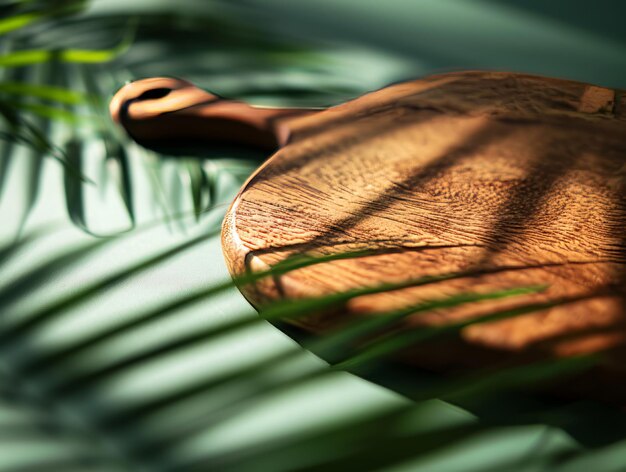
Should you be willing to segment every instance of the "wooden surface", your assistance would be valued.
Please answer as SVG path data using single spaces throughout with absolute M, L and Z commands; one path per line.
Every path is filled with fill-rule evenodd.
M 511 359 L 521 362 L 596 352 L 605 353 L 601 366 L 561 388 L 573 395 L 626 403 L 626 93 L 580 83 L 515 74 L 470 72 L 443 75 L 395 85 L 318 113 L 281 120 L 281 134 L 290 138 L 249 180 L 233 203 L 223 226 L 223 249 L 231 274 L 263 269 L 295 253 L 326 254 L 361 249 L 375 250 L 370 256 L 316 265 L 244 289 L 244 294 L 255 307 L 270 299 L 314 296 L 353 288 L 459 271 L 476 271 L 477 275 L 431 285 L 353 299 L 342 314 L 319 314 L 300 321 L 300 327 L 321 334 L 340 321 L 458 292 L 484 292 L 527 285 L 548 284 L 546 292 L 434 312 L 407 319 L 409 325 L 434 325 L 484 315 L 495 310 L 548 301 L 558 302 L 553 308 L 501 321 L 469 326 L 455 339 L 440 340 L 402 354 L 403 360 L 438 371 L 490 367 Z

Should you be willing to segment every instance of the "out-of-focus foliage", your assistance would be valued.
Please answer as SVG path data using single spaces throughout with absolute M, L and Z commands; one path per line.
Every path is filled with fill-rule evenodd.
M 29 169 L 20 173 L 26 192 L 22 215 L 22 225 L 37 199 L 43 158 L 51 155 L 65 167 L 65 189 L 68 214 L 73 222 L 86 231 L 104 234 L 131 228 L 138 218 L 160 215 L 167 218 L 192 208 L 199 219 L 203 211 L 215 203 L 216 187 L 222 179 L 241 181 L 265 156 L 254 155 L 210 154 L 211 159 L 159 156 L 130 144 L 112 124 L 107 115 L 108 102 L 114 92 L 126 81 L 144 77 L 166 75 L 183 77 L 224 95 L 272 105 L 279 98 L 282 104 L 329 105 L 358 94 L 364 87 L 380 85 L 402 66 L 382 57 L 353 58 L 345 64 L 352 50 L 313 48 L 266 36 L 265 31 L 240 22 L 222 2 L 91 2 L 66 0 L 61 2 L 5 2 L 0 31 L 6 38 L 0 58 L 0 112 L 4 118 L 0 159 L 0 191 L 7 178 L 11 162 L 20 151 L 28 154 Z M 354 73 L 371 65 L 378 62 L 384 72 L 366 80 Z M 116 198 L 125 210 L 126 217 L 119 211 L 111 217 Z M 146 181 L 150 194 L 142 198 L 137 197 Z M 97 218 L 103 205 L 108 208 L 107 218 Z
M 78 276 L 86 259 L 109 258 L 121 249 L 114 246 L 155 234 L 157 223 L 140 227 L 129 237 L 89 239 L 59 252 L 50 251 L 65 234 L 48 225 L 0 247 L 0 259 L 4 276 L 0 291 L 3 318 L 0 327 L 0 345 L 3 388 L 0 392 L 0 422 L 6 440 L 18 448 L 0 445 L 0 470 L 362 470 L 384 469 L 404 461 L 431 461 L 438 451 L 454 451 L 469 441 L 488 445 L 488 435 L 507 434 L 523 442 L 523 450 L 533 451 L 527 433 L 535 423 L 545 421 L 568 428 L 571 412 L 524 404 L 521 411 L 510 410 L 506 417 L 476 418 L 445 406 L 438 398 L 481 404 L 509 390 L 524 388 L 590 367 L 596 360 L 590 356 L 451 378 L 431 378 L 416 385 L 405 384 L 402 390 L 416 402 L 401 401 L 312 425 L 305 414 L 296 433 L 278 434 L 272 430 L 259 431 L 242 446 L 215 443 L 214 433 L 263 403 L 279 401 L 295 389 L 316 392 L 320 386 L 346 375 L 344 370 L 369 376 L 383 360 L 404 347 L 409 336 L 412 345 L 456 333 L 468 325 L 468 321 L 435 328 L 414 328 L 400 337 L 386 335 L 408 317 L 433 310 L 539 291 L 544 287 L 524 287 L 490 293 L 464 293 L 431 300 L 345 325 L 321 339 L 257 350 L 252 338 L 271 328 L 267 323 L 299 318 L 326 306 L 336 307 L 359 296 L 411 286 L 421 286 L 468 274 L 450 274 L 405 281 L 396 285 L 377 285 L 321 298 L 271 303 L 262 308 L 259 316 L 246 309 L 227 318 L 189 317 L 188 308 L 233 290 L 235 284 L 243 285 L 314 264 L 366 255 L 362 252 L 318 257 L 296 256 L 265 271 L 201 286 L 185 294 L 169 293 L 151 306 L 121 306 L 122 313 L 101 317 L 90 316 L 84 305 L 102 303 L 102 292 L 113 290 L 214 239 L 220 232 L 215 222 L 193 235 L 146 255 L 135 256 L 90 275 L 71 290 L 59 290 L 58 283 L 37 301 L 25 300 L 26 294 L 43 293 L 50 279 L 70 280 Z M 567 443 L 548 448 L 540 459 L 555 467 L 578 461 L 579 448 Z M 521 315 L 537 308 L 532 305 L 471 320 L 472 324 Z M 501 463 L 511 471 L 520 460 L 519 450 Z M 242 339 L 251 351 L 232 357 L 231 345 L 241 349 Z M 323 356 L 332 363 L 313 362 L 307 349 Z M 207 363 L 197 352 L 200 348 L 210 353 L 208 358 L 221 363 Z M 205 368 L 193 367 L 192 361 L 205 363 Z M 279 432 L 281 419 L 270 423 Z M 249 425 L 254 430 L 254 414 Z

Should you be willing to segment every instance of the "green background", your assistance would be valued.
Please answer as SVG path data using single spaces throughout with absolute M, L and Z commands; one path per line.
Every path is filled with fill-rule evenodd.
M 287 0 L 207 1 L 95 0 L 78 19 L 32 33 L 28 41 L 36 45 L 58 44 L 72 48 L 91 40 L 92 47 L 109 47 L 123 33 L 128 16 L 139 17 L 139 33 L 131 49 L 112 63 L 101 66 L 101 89 L 106 102 L 125 80 L 160 75 L 185 77 L 212 91 L 260 104 L 327 106 L 393 82 L 433 73 L 466 69 L 514 70 L 574 79 L 626 89 L 626 36 L 622 2 L 529 1 Z M 339 461 L 344 450 L 366 451 L 380 440 L 377 433 L 401 440 L 420 431 L 436 433 L 452 425 L 477 424 L 481 408 L 469 410 L 437 400 L 417 404 L 394 431 L 381 430 L 354 442 L 331 439 L 301 439 L 343 424 L 414 405 L 400 394 L 347 373 L 335 373 L 321 380 L 278 391 L 208 422 L 192 434 L 149 453 L 133 454 L 133 447 L 220 410 L 241 392 L 260 382 L 279 383 L 294 373 L 319 368 L 324 362 L 306 351 L 258 378 L 246 379 L 169 404 L 147 419 L 128 418 L 123 434 L 107 435 L 93 427 L 93 419 L 187 388 L 233 368 L 288 349 L 298 349 L 296 343 L 268 323 L 213 342 L 202 342 L 144 360 L 50 403 L 45 401 L 46 386 L 84 371 L 236 317 L 253 317 L 255 313 L 235 289 L 226 293 L 119 336 L 28 379 L 19 379 L 28 402 L 8 395 L 0 406 L 0 470 L 184 470 L 199 461 L 199 470 L 276 471 L 318 466 L 323 470 L 347 470 Z M 555 410 L 552 426 L 540 421 L 495 427 L 453 440 L 447 437 L 423 452 L 393 456 L 381 469 L 443 471 L 626 470 L 626 447 L 621 413 L 598 405 L 578 403 Z M 6 384 L 11 385 L 11 366 L 35 352 L 40 355 L 132 317 L 141 310 L 227 278 L 218 236 L 68 310 L 27 337 L 7 344 L 1 352 Z M 53 254 L 93 239 L 70 222 L 67 214 L 76 216 L 76 208 L 69 205 L 63 167 L 51 160 L 43 161 L 33 184 L 34 157 L 26 147 L 13 146 L 0 204 L 1 238 L 6 241 L 47 221 L 62 225 L 2 267 L 0 282 L 5 284 Z M 219 223 L 220 208 L 197 223 L 171 223 L 122 238 L 51 275 L 4 308 L 0 324 L 7 326 L 25 314 L 120 267 L 189 238 Z M 179 160 L 147 153 L 127 142 L 136 224 L 193 208 L 189 178 Z M 85 138 L 82 171 L 99 185 L 83 187 L 81 198 L 88 229 L 97 233 L 113 233 L 131 224 L 115 182 L 115 166 L 104 158 L 103 143 Z M 245 156 L 249 162 L 233 174 L 227 167 L 216 174 L 216 201 L 229 203 L 247 173 L 258 164 L 258 156 Z M 26 427 L 50 414 L 64 418 L 62 431 Z M 373 462 L 353 462 L 349 470 L 379 469 Z M 493 416 L 510 414 L 505 406 L 493 404 Z M 227 161 L 217 159 L 201 165 L 219 167 Z

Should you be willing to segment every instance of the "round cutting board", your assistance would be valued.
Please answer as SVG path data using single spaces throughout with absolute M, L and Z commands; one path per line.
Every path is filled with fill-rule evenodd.
M 424 367 L 448 370 L 494 366 L 507 357 L 538 359 L 603 352 L 607 355 L 589 390 L 584 381 L 570 387 L 590 396 L 626 399 L 626 382 L 615 388 L 615 377 L 626 380 L 626 311 L 626 97 L 616 91 L 574 82 L 511 74 L 467 73 L 439 76 L 388 87 L 332 109 L 292 120 L 290 142 L 273 155 L 246 183 L 232 205 L 223 226 L 223 251 L 232 274 L 261 270 L 299 252 L 318 255 L 367 249 L 368 256 L 310 266 L 243 289 L 253 306 L 270 299 L 309 297 L 388 282 L 400 282 L 425 276 L 465 271 L 474 275 L 420 287 L 357 298 L 348 303 L 345 312 L 312 316 L 296 322 L 309 331 L 323 333 L 339 322 L 461 292 L 484 292 L 538 284 L 549 286 L 544 292 L 417 315 L 407 321 L 409 325 L 438 325 L 536 303 L 555 302 L 555 306 L 509 319 L 466 327 L 455 340 L 440 341 L 403 353 L 403 359 Z
M 274 299 L 298 299 L 386 283 L 399 283 L 427 276 L 457 273 L 466 274 L 432 284 L 354 298 L 340 312 L 320 313 L 297 320 L 298 326 L 320 335 L 347 321 L 460 293 L 487 293 L 519 287 L 546 285 L 545 291 L 428 312 L 405 319 L 406 328 L 464 322 L 504 310 L 539 305 L 545 308 L 494 322 L 470 324 L 457 335 L 411 348 L 401 354 L 402 361 L 435 370 L 483 369 L 511 361 L 528 362 L 602 352 L 601 364 L 561 389 L 574 395 L 626 403 L 626 93 L 572 81 L 509 73 L 469 72 L 440 75 L 388 87 L 335 107 L 319 111 L 261 109 L 219 99 L 184 82 L 143 81 L 133 89 L 122 89 L 112 104 L 112 113 L 140 143 L 169 136 L 172 140 L 241 141 L 266 149 L 279 148 L 246 182 L 230 208 L 223 225 L 223 251 L 232 275 L 265 269 L 294 254 L 327 255 L 367 249 L 367 255 L 313 265 L 242 287 L 243 293 L 255 307 Z

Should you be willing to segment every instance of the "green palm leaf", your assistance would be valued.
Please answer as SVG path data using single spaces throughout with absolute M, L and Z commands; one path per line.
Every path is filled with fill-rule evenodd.
M 91 384 L 99 385 L 133 366 L 149 363 L 177 349 L 191 349 L 196 342 L 206 343 L 219 342 L 236 327 L 240 328 L 261 322 L 258 318 L 242 318 L 243 322 L 236 322 L 211 328 L 207 331 L 195 331 L 191 337 L 179 337 L 170 341 L 163 339 L 152 349 L 140 349 L 136 355 L 122 357 L 112 363 L 108 361 L 100 367 L 95 362 L 80 368 L 71 365 L 80 357 L 90 357 L 90 351 L 100 350 L 99 344 L 129 334 L 141 324 L 119 326 L 105 336 L 98 336 L 80 344 L 58 354 L 37 354 L 38 346 L 27 341 L 53 321 L 52 316 L 102 293 L 104 289 L 136 275 L 142 271 L 213 236 L 211 232 L 197 236 L 182 244 L 135 263 L 90 284 L 67 296 L 48 302 L 45 308 L 30 314 L 21 314 L 16 321 L 3 323 L 1 344 L 9 355 L 5 363 L 8 373 L 17 387 L 16 395 L 27 402 L 45 398 L 51 405 L 64 404 L 70 409 L 80 392 L 94 388 Z M 227 406 L 214 413 L 196 419 L 195 423 L 187 423 L 182 430 L 168 426 L 169 432 L 161 431 L 159 440 L 146 438 L 133 449 L 133 454 L 140 458 L 158 444 L 173 447 L 190 434 L 228 416 L 228 411 L 235 412 L 244 405 L 256 402 L 260 397 L 274 394 L 333 375 L 334 370 L 320 366 L 316 369 L 299 373 L 277 382 L 263 383 L 242 395 L 231 396 Z M 77 249 L 73 249 L 45 263 L 37 263 L 33 269 L 5 287 L 1 304 L 10 307 L 8 296 L 21 297 L 18 288 L 29 280 L 33 281 L 31 288 L 37 289 L 34 277 L 47 278 L 52 271 L 71 268 L 70 264 L 111 243 L 111 240 L 101 240 Z M 291 350 L 284 353 L 216 377 L 203 385 L 200 391 L 207 393 L 247 382 L 252 378 L 259 378 L 298 356 L 301 349 Z M 109 414 L 96 421 L 100 430 L 113 432 L 131 426 L 130 418 L 147 420 L 161 409 L 167 409 L 194 396 L 190 393 L 160 400 L 125 413 Z M 339 345 L 387 327 L 397 322 L 399 313 L 381 314 L 382 322 L 351 328 L 332 337 L 321 341 L 318 347 L 334 350 Z M 529 292 L 518 289 L 490 294 L 464 295 L 407 308 L 406 314 L 447 306 L 476 302 L 495 297 L 513 296 Z M 302 265 L 328 262 L 330 257 L 320 259 L 299 257 L 267 272 L 237 280 L 239 284 L 250 282 L 273 273 L 289 271 Z M 293 302 L 286 309 L 284 304 L 279 304 L 280 309 L 273 312 L 270 305 L 265 313 L 281 313 L 281 319 L 302 315 L 312 308 L 309 300 Z M 28 235 L 25 242 L 1 248 L 9 258 L 23 245 L 27 246 L 35 241 L 34 236 Z M 161 305 L 156 315 L 171 315 L 181 306 L 179 302 L 167 307 Z M 233 281 L 216 284 L 213 293 L 235 286 Z M 33 397 L 20 385 L 28 385 L 33 380 L 37 386 Z M 64 418 L 51 409 L 51 417 L 62 424 Z M 94 456 L 106 456 L 106 452 L 95 449 Z M 60 369 L 64 374 L 50 377 L 50 373 Z M 469 382 L 462 382 L 455 386 L 455 391 Z M 154 323 L 158 320 L 153 313 L 149 319 Z M 343 254 L 334 257 L 350 257 L 355 255 Z M 17 354 L 30 344 L 28 351 Z M 338 364 L 336 369 L 342 369 L 342 364 Z M 47 379 L 40 383 L 37 378 Z M 198 392 L 198 386 L 192 392 Z

